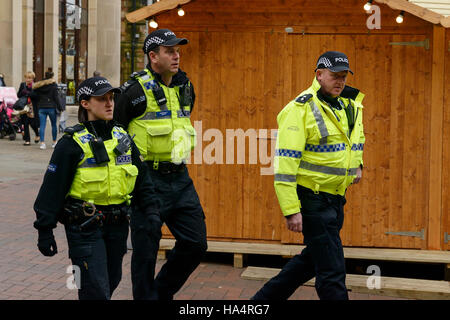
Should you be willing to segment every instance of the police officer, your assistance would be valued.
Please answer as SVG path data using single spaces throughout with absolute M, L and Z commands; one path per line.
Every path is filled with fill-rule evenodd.
M 128 134 L 120 125 L 112 121 L 114 105 L 113 94 L 121 91 L 117 88 L 113 88 L 106 78 L 100 77 L 93 77 L 82 82 L 77 90 L 77 98 L 80 104 L 78 115 L 80 123 L 65 130 L 65 134 L 55 148 L 34 206 L 37 218 L 33 225 L 39 232 L 38 247 L 43 255 L 52 256 L 57 253 L 57 246 L 52 232 L 58 221 L 64 224 L 70 257 L 74 266 L 76 284 L 81 284 L 78 291 L 79 299 L 109 299 L 121 280 L 123 257 L 127 250 L 128 224 L 131 203 L 140 207 L 148 222 L 146 226 L 150 241 L 159 242 L 161 225 L 158 208 L 158 201 L 155 195 L 153 183 L 140 157 L 140 153 Z
M 343 225 L 344 215 L 345 193 L 350 184 L 360 182 L 363 164 L 362 154 L 365 141 L 362 118 L 362 100 L 364 96 L 359 90 L 345 85 L 348 73 L 354 73 L 350 70 L 348 59 L 344 53 L 329 50 L 320 56 L 317 63 L 316 74 L 311 87 L 304 91 L 294 100 L 287 104 L 277 117 L 279 129 L 276 144 L 275 165 L 275 189 L 282 212 L 286 219 L 287 227 L 290 231 L 303 233 L 306 246 L 302 252 L 291 259 L 283 268 L 279 274 L 267 282 L 255 295 L 252 299 L 288 299 L 298 287 L 314 277 L 316 290 L 320 299 L 349 299 L 345 283 L 345 262 L 339 232 Z
M 131 237 L 133 246 L 132 265 L 132 282 L 134 299 L 152 299 L 171 300 L 198 265 L 207 248 L 205 218 L 198 196 L 185 164 L 195 144 L 196 136 L 189 117 L 194 105 L 195 96 L 192 84 L 184 72 L 179 69 L 180 57 L 180 46 L 188 43 L 187 39 L 179 38 L 169 29 L 160 29 L 149 34 L 145 40 L 143 49 L 149 61 L 146 69 L 132 75 L 130 80 L 122 86 L 122 93 L 116 102 L 115 119 L 128 129 L 131 134 L 136 135 L 135 141 L 147 165 L 161 202 L 161 218 L 166 224 L 176 239 L 176 244 L 153 283 L 155 263 L 147 254 L 154 251 L 147 239 L 147 234 L 135 226 L 140 225 L 141 215 L 139 211 L 134 214 L 131 223 Z

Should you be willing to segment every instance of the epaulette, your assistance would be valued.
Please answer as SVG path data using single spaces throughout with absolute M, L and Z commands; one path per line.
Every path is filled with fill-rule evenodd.
M 122 128 L 122 129 L 126 130 L 126 128 L 122 124 L 115 120 L 112 120 L 112 122 L 113 126 Z
M 313 96 L 313 94 L 304 94 L 306 95 L 299 96 L 295 101 L 295 102 L 302 103 L 302 104 L 305 103 L 310 100 Z
M 129 80 L 123 84 L 120 88 L 120 89 L 122 93 L 127 91 L 133 84 L 137 82 L 137 80 L 136 79 L 132 79 L 130 80 Z
M 144 70 L 140 71 L 133 72 L 130 76 L 130 79 L 135 79 L 140 76 L 146 75 L 148 73 Z
M 80 124 L 76 124 L 76 125 L 69 127 L 67 127 L 64 131 L 64 133 L 66 133 L 70 135 L 72 135 L 76 132 L 82 131 L 85 127 L 84 126 Z

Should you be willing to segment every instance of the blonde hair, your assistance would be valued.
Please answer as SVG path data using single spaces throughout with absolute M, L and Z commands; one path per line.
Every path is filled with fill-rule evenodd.
M 36 77 L 34 72 L 32 71 L 27 71 L 24 75 L 25 79 L 26 78 L 29 76 L 31 76 L 34 80 L 35 78 Z

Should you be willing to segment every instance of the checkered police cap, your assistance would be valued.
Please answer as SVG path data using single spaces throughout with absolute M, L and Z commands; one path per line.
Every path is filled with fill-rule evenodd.
M 333 72 L 338 72 L 346 70 L 353 74 L 352 70 L 349 68 L 349 64 L 348 57 L 343 53 L 335 51 L 327 51 L 319 57 L 317 62 L 316 69 L 328 69 Z
M 183 45 L 188 44 L 189 41 L 185 38 L 177 38 L 175 34 L 171 30 L 167 29 L 161 29 L 154 31 L 147 36 L 144 42 L 143 50 L 146 55 L 148 53 L 159 46 L 168 46 Z
M 76 91 L 76 96 L 78 101 L 85 100 L 89 99 L 92 96 L 102 96 L 108 92 L 112 91 L 116 93 L 120 93 L 122 91 L 118 88 L 113 88 L 107 79 L 99 76 L 100 77 L 95 77 L 89 78 L 83 81 L 78 87 Z

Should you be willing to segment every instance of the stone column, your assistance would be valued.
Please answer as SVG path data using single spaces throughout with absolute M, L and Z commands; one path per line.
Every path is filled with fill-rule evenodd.
M 5 77 L 5 81 L 8 86 L 18 87 L 22 78 L 22 2 L 15 0 L 2 0 L 0 8 L 0 22 L 1 38 L 2 42 L 0 46 L 0 73 L 3 73 Z
M 88 77 L 92 76 L 93 72 L 97 70 L 97 0 L 90 0 L 88 4 L 88 67 Z
M 47 71 L 47 68 L 52 68 L 55 75 L 55 79 L 57 79 L 59 64 L 58 65 L 59 57 L 59 43 L 58 39 L 59 33 L 59 0 L 45 0 L 45 25 L 44 48 L 44 72 Z
M 100 71 L 102 75 L 108 79 L 113 86 L 120 86 L 120 47 L 121 25 L 121 0 L 110 0 L 108 1 L 96 1 L 97 8 L 96 23 L 97 36 L 96 43 L 96 69 Z M 89 51 L 91 54 L 91 47 L 89 47 Z
M 22 46 L 23 50 L 22 55 L 22 72 L 24 75 L 26 71 L 33 71 L 33 45 L 34 47 L 33 38 L 33 0 L 22 0 L 22 16 L 23 20 L 22 25 Z

